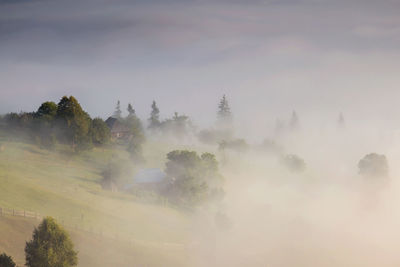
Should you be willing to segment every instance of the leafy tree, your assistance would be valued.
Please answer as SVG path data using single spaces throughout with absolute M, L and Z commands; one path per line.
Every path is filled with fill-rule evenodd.
M 57 114 L 57 119 L 61 129 L 59 136 L 71 144 L 72 147 L 77 151 L 90 148 L 91 140 L 89 133 L 91 122 L 90 116 L 83 110 L 77 100 L 72 96 L 68 97 L 64 96 L 60 101 L 58 105 Z
M 110 130 L 102 118 L 94 118 L 92 121 L 90 129 L 90 135 L 92 140 L 94 144 L 102 145 L 108 143 L 110 140 Z
M 16 265 L 11 256 L 6 255 L 8 254 L 3 253 L 1 254 L 0 255 L 0 267 L 15 267 Z
M 159 116 L 160 112 L 155 101 L 153 101 L 151 107 L 152 108 L 151 112 L 149 120 L 148 118 L 149 124 L 148 128 L 151 129 L 157 129 L 159 128 L 161 123 L 160 120 Z
M 122 117 L 122 113 L 120 105 L 120 101 L 118 99 L 117 103 L 113 116 L 115 118 L 120 119 Z
M 209 153 L 205 153 L 200 156 L 194 151 L 180 150 L 176 150 L 167 154 L 167 161 L 165 171 L 170 182 L 166 192 L 167 197 L 174 202 L 185 207 L 193 207 L 202 203 L 214 197 L 214 192 L 223 192 L 221 187 L 223 178 L 218 172 L 218 163 L 215 158 L 215 156 Z M 217 191 L 213 189 L 218 189 Z
M 293 172 L 301 172 L 305 170 L 306 166 L 306 164 L 304 160 L 298 156 L 297 155 L 289 154 L 290 155 L 286 155 L 282 158 L 282 162 L 284 166 L 288 169 Z
M 388 165 L 387 160 L 385 155 L 381 155 L 374 153 L 370 153 L 360 160 L 358 164 L 359 169 L 359 173 L 367 177 L 386 177 L 388 174 Z
M 132 116 L 135 115 L 135 108 L 134 110 L 132 106 L 129 102 L 128 104 L 127 110 L 128 112 L 128 116 Z
M 31 267 L 68 267 L 77 266 L 78 259 L 77 258 L 77 253 L 74 249 L 73 244 L 67 232 L 62 227 L 58 225 L 54 219 L 50 217 L 46 217 L 37 228 L 34 228 L 32 240 L 26 243 L 25 251 L 26 257 L 26 266 Z
M 36 113 L 36 116 L 41 117 L 47 116 L 49 118 L 53 118 L 56 116 L 58 107 L 56 103 L 49 101 L 41 104 Z
M 226 150 L 230 150 L 238 152 L 245 152 L 249 149 L 249 145 L 247 144 L 246 140 L 242 139 L 236 139 L 228 141 L 223 140 L 223 141 L 219 143 L 219 150 L 223 151 Z

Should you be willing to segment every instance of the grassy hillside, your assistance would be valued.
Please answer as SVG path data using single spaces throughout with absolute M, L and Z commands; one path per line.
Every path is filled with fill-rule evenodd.
M 128 242 L 121 240 L 116 240 L 85 232 L 67 228 L 75 245 L 75 249 L 78 250 L 79 262 L 79 266 L 177 266 L 185 266 L 184 247 L 166 243 L 156 243 Z M 0 216 L 0 251 L 5 251 L 13 257 L 18 266 L 24 266 L 24 250 L 25 242 L 31 239 L 33 230 L 39 221 L 20 217 Z
M 2 136 L 0 140 L 0 207 L 24 209 L 55 217 L 59 221 L 72 229 L 76 227 L 127 241 L 129 245 L 133 242 L 138 246 L 149 244 L 159 244 L 165 250 L 165 243 L 185 244 L 190 225 L 188 216 L 168 207 L 153 205 L 142 204 L 136 200 L 134 196 L 123 193 L 106 191 L 102 190 L 99 182 L 101 178 L 100 173 L 110 159 L 117 156 L 122 158 L 128 156 L 125 151 L 116 149 L 97 149 L 77 155 L 68 152 L 68 148 L 60 146 L 55 152 L 40 149 L 36 146 L 22 142 L 14 141 Z M 0 226 L 0 249 L 10 253 L 20 261 L 23 254 L 24 241 L 31 233 L 33 225 L 30 221 L 14 223 L 9 220 L 18 220 L 14 218 L 2 219 Z M 81 255 L 88 254 L 93 250 L 86 252 L 85 246 L 92 242 L 100 247 L 102 242 L 95 242 L 89 235 L 80 235 L 77 231 L 75 239 L 82 240 Z M 151 165 L 162 166 L 165 153 L 160 151 L 154 157 L 154 162 L 147 162 Z M 122 245 L 121 252 L 126 251 L 128 255 L 134 255 L 134 249 Z M 10 233 L 15 233 L 18 241 L 9 241 L 15 239 L 4 237 Z M 164 252 L 153 248 L 152 253 L 159 254 Z M 105 266 L 130 266 L 131 265 L 110 264 Z M 86 264 L 83 258 L 81 266 L 98 266 Z M 172 257 L 174 253 L 165 253 Z M 99 247 L 96 254 L 103 249 Z M 20 224 L 23 230 L 17 229 Z M 145 253 L 140 253 L 144 258 Z

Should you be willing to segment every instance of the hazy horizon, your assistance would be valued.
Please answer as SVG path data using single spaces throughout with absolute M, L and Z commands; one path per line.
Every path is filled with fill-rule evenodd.
M 321 0 L 285 1 L 103 1 L 85 0 L 73 5 L 68 1 L 0 1 L 0 61 L 1 94 L 0 113 L 36 110 L 43 101 L 51 100 L 56 102 L 64 95 L 74 95 L 92 116 L 105 118 L 112 114 L 117 100 L 121 100 L 124 111 L 128 102 L 132 103 L 139 117 L 147 119 L 152 99 L 157 101 L 163 118 L 171 117 L 175 111 L 188 115 L 201 127 L 212 126 L 220 97 L 225 93 L 230 101 L 236 124 L 252 132 L 260 128 L 265 134 L 274 126 L 276 118 L 289 119 L 292 110 L 296 110 L 302 122 L 313 121 L 322 124 L 335 122 L 340 112 L 353 123 L 383 125 L 388 128 L 397 129 L 400 119 L 397 104 L 400 94 L 396 86 L 400 81 L 398 74 L 400 67 L 400 19 L 398 15 L 400 3 L 396 1 L 325 1 Z M 248 120 L 255 117 L 258 121 Z

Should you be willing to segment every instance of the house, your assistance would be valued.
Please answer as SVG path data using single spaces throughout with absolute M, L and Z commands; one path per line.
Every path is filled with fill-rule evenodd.
M 109 128 L 111 133 L 111 138 L 114 139 L 129 139 L 131 136 L 130 129 L 126 126 L 119 120 L 118 119 L 113 117 L 109 117 L 105 122 Z

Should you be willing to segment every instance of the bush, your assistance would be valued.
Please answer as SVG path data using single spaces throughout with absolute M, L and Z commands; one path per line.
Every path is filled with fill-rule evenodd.
M 0 267 L 15 267 L 16 265 L 13 260 L 11 256 L 5 255 L 7 254 L 3 253 L 1 254 L 0 255 Z

